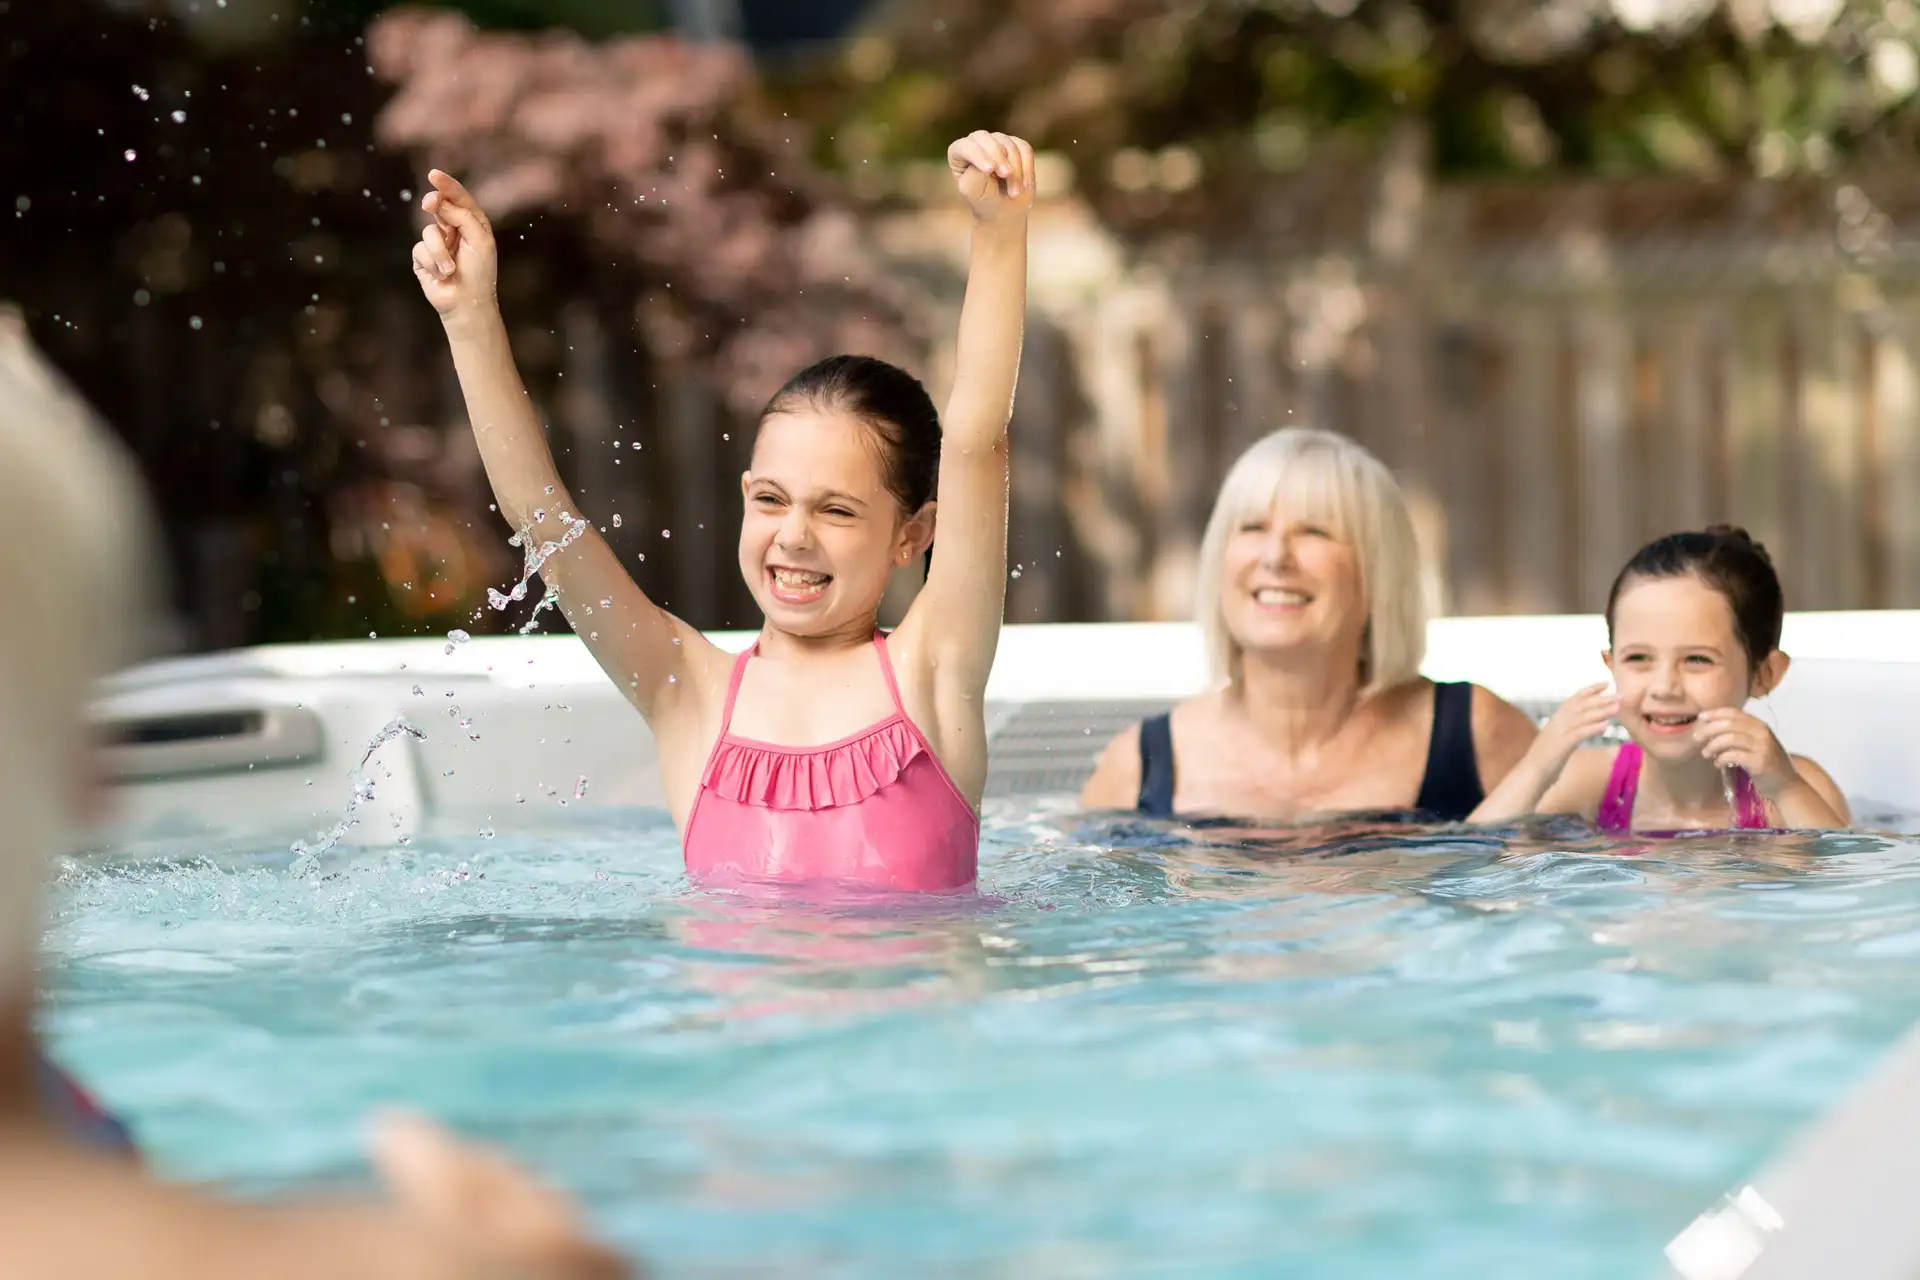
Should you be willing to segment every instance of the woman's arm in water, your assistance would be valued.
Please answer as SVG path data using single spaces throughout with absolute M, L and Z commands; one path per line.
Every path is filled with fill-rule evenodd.
M 1024 140 L 982 131 L 955 142 L 949 149 L 949 167 L 974 216 L 967 287 L 958 328 L 956 372 L 943 420 L 933 561 L 928 579 L 910 611 L 914 649 L 931 678 L 936 712 L 943 729 L 963 731 L 977 719 L 1003 616 L 1007 569 L 1008 429 L 1023 339 L 1026 298 L 1028 212 L 1033 200 L 1033 152 Z
M 546 435 L 516 367 L 497 300 L 497 255 L 491 224 L 468 191 L 451 176 L 434 169 L 421 206 L 434 217 L 413 250 L 413 268 L 424 292 L 441 316 L 484 467 L 502 515 L 536 551 L 554 547 L 538 571 L 573 628 L 621 691 L 649 721 L 685 702 L 687 689 L 705 686 L 720 654 L 701 633 L 655 605 L 633 580 L 563 486 Z

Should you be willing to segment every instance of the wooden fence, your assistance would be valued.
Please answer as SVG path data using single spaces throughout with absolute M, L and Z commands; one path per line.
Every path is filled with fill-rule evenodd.
M 1273 426 L 1304 423 L 1345 431 L 1378 453 L 1404 479 L 1447 612 L 1594 611 L 1619 565 L 1649 537 L 1722 520 L 1743 524 L 1773 550 L 1794 608 L 1920 607 L 1920 256 L 1904 232 L 1920 221 L 1920 182 L 1876 183 L 1705 186 L 1668 182 L 1456 188 L 1421 194 L 1397 230 L 1384 224 L 1378 184 L 1327 184 L 1266 205 L 1266 221 L 1227 243 L 1186 241 L 1090 268 L 1086 225 L 1069 216 L 1035 231 L 1035 310 L 1016 413 L 1011 619 L 1178 617 L 1188 614 L 1195 549 L 1217 483 L 1240 449 Z

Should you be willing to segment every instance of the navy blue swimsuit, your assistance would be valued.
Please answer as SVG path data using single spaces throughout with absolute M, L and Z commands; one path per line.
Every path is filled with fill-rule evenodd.
M 1463 821 L 1479 806 L 1485 795 L 1479 774 L 1472 730 L 1473 685 L 1462 683 L 1435 683 L 1433 719 L 1426 767 L 1414 808 L 1420 815 L 1439 821 Z M 1149 817 L 1173 817 L 1175 766 L 1169 712 L 1142 721 L 1140 728 L 1141 783 L 1136 810 Z

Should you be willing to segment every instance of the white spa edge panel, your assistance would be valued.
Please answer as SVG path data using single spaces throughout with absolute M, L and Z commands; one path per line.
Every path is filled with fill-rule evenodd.
M 654 743 L 644 723 L 573 636 L 483 637 L 450 648 L 442 638 L 273 646 L 157 662 L 125 672 L 104 685 L 96 718 L 140 739 L 116 751 L 121 833 L 322 832 L 337 819 L 366 745 L 394 717 L 403 716 L 426 736 L 389 742 L 368 764 L 376 795 L 348 840 L 381 843 L 439 821 L 520 825 L 556 815 L 562 806 L 662 805 Z M 1186 623 L 1011 626 L 1005 629 L 986 695 L 994 763 L 990 796 L 1074 794 L 1112 732 L 1207 685 L 1198 630 Z M 1920 612 L 1793 615 L 1784 642 L 1796 662 L 1781 690 L 1757 706 L 1791 749 L 1822 761 L 1851 796 L 1884 807 L 1920 810 L 1920 749 L 1903 710 L 1920 705 Z M 1541 715 L 1576 688 L 1603 678 L 1604 623 L 1597 616 L 1435 620 L 1424 670 L 1436 680 L 1473 680 Z M 723 647 L 739 650 L 750 633 L 716 634 Z

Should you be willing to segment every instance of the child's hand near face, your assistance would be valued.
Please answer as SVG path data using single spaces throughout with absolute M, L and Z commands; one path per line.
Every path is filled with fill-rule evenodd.
M 1541 729 L 1526 757 L 1526 763 L 1540 771 L 1549 783 L 1557 777 L 1575 751 L 1584 743 L 1603 732 L 1620 710 L 1619 700 L 1605 681 L 1583 689 L 1561 704 Z
M 1781 825 L 1796 828 L 1841 828 L 1849 824 L 1846 802 L 1823 772 L 1809 762 L 1808 766 L 1824 785 L 1816 785 L 1768 726 L 1741 708 L 1719 707 L 1700 713 L 1694 734 L 1704 757 L 1723 769 L 1734 767 L 1744 770 L 1775 812 Z
M 1562 703 L 1539 732 L 1527 752 L 1469 816 L 1471 823 L 1506 821 L 1536 810 L 1560 781 L 1570 760 L 1581 745 L 1602 732 L 1621 707 L 1609 684 L 1602 682 L 1583 689 Z
M 1783 793 L 1793 788 L 1806 786 L 1792 759 L 1769 727 L 1744 709 L 1720 706 L 1699 714 L 1694 733 L 1705 757 L 1722 769 L 1737 767 L 1744 770 L 1768 799 L 1777 802 Z

